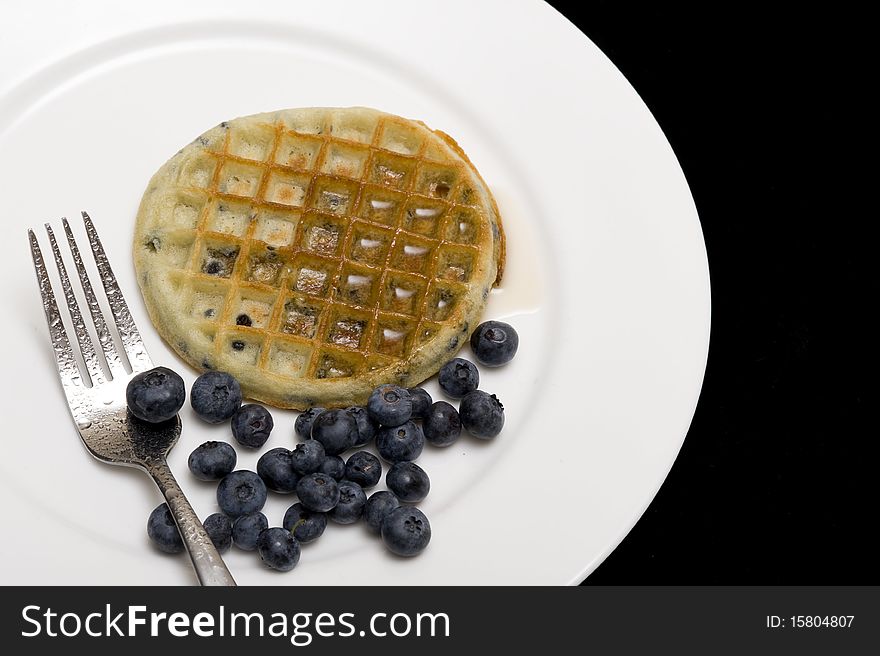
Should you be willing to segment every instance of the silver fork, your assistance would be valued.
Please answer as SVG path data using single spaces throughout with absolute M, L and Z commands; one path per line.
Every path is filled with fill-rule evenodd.
M 91 454 L 103 462 L 136 467 L 150 475 L 167 501 L 201 584 L 234 586 L 235 582 L 167 465 L 166 458 L 182 431 L 179 416 L 162 424 L 151 425 L 132 417 L 127 410 L 125 396 L 126 385 L 135 374 L 154 368 L 132 318 L 90 217 L 83 211 L 82 217 L 104 290 L 106 294 L 120 342 L 133 372 L 127 373 L 91 284 L 80 253 L 66 218 L 62 220 L 68 243 L 99 342 L 110 373 L 109 377 L 103 372 L 95 346 L 89 334 L 51 226 L 45 224 L 74 330 L 75 338 L 88 375 L 84 378 L 79 372 L 74 351 L 62 321 L 39 245 L 33 230 L 28 230 L 31 251 L 61 382 L 70 410 L 83 442 Z

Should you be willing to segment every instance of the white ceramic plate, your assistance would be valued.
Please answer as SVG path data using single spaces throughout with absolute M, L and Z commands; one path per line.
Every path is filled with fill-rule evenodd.
M 94 219 L 155 363 L 180 369 L 189 384 L 194 378 L 153 331 L 139 295 L 129 255 L 134 215 L 148 178 L 168 157 L 206 128 L 231 117 L 284 107 L 366 105 L 418 119 L 455 136 L 495 192 L 508 234 L 508 266 L 503 288 L 492 295 L 486 317 L 511 321 L 522 336 L 520 352 L 510 366 L 482 372 L 482 387 L 499 395 L 506 407 L 506 428 L 491 444 L 465 437 L 447 450 L 427 449 L 420 462 L 432 477 L 432 491 L 421 505 L 432 521 L 434 537 L 428 549 L 416 559 L 393 558 L 362 526 L 330 526 L 320 541 L 305 547 L 297 570 L 283 575 L 263 569 L 254 553 L 229 551 L 225 560 L 240 584 L 568 584 L 581 582 L 624 537 L 655 495 L 677 454 L 695 409 L 705 365 L 709 331 L 709 282 L 705 250 L 693 200 L 673 152 L 645 105 L 607 58 L 570 23 L 542 2 L 315 2 L 214 2 L 206 3 L 25 3 L 4 6 L 5 37 L 0 43 L 0 156 L 5 254 L 0 260 L 7 312 L 2 328 L 4 422 L 0 485 L 5 513 L 0 569 L 3 584 L 191 584 L 196 581 L 186 558 L 161 556 L 145 538 L 145 520 L 161 496 L 142 473 L 93 461 L 79 441 L 59 387 L 26 242 L 26 229 L 87 209 Z M 187 407 L 183 412 L 184 432 L 169 461 L 200 517 L 216 511 L 213 486 L 195 481 L 186 468 L 187 453 L 206 439 L 231 439 L 226 428 L 202 425 Z M 294 412 L 279 412 L 268 448 L 293 444 Z M 273 494 L 264 510 L 274 526 L 294 499 Z M 239 449 L 239 466 L 254 468 L 259 454 Z

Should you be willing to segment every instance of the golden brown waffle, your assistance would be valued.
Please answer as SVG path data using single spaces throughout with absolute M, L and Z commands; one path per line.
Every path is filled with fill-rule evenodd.
M 365 108 L 308 108 L 255 115 L 226 122 L 200 136 L 160 168 L 150 182 L 139 209 L 134 242 L 134 260 L 146 306 L 161 336 L 188 362 L 200 370 L 221 369 L 236 375 L 248 397 L 281 407 L 302 409 L 314 405 L 338 407 L 364 402 L 372 388 L 386 382 L 414 386 L 431 375 L 459 349 L 478 322 L 491 287 L 500 280 L 504 257 L 504 239 L 495 200 L 471 163 L 452 139 L 417 122 Z

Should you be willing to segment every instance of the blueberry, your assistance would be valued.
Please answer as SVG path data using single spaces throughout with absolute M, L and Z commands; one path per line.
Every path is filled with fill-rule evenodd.
M 415 463 L 407 461 L 403 461 L 394 464 L 389 470 L 386 476 L 386 483 L 389 489 L 402 501 L 410 503 L 418 503 L 426 497 L 430 489 L 430 482 L 427 473 Z
M 268 439 L 274 426 L 274 422 L 271 413 L 264 407 L 257 404 L 246 404 L 238 408 L 232 417 L 231 426 L 233 436 L 242 445 L 253 448 L 262 447 Z
M 302 477 L 296 487 L 297 494 L 304 507 L 315 512 L 326 512 L 332 509 L 338 503 L 340 496 L 339 488 L 336 480 L 326 474 L 314 473 Z
M 197 378 L 193 384 L 190 396 L 191 405 L 193 409 L 200 418 L 210 423 L 220 423 L 231 418 L 241 404 L 242 398 L 241 390 L 238 381 L 228 373 L 217 371 L 208 371 Z
M 257 465 L 257 473 L 268 489 L 281 493 L 289 493 L 294 491 L 299 480 L 299 476 L 293 468 L 292 451 L 282 447 L 277 447 L 266 452 L 259 459 Z
M 232 525 L 232 538 L 233 542 L 238 548 L 248 551 L 254 551 L 257 547 L 257 543 L 260 532 L 268 527 L 268 521 L 265 515 L 261 511 L 240 516 L 236 518 Z
M 461 433 L 462 425 L 458 411 L 452 405 L 445 401 L 438 401 L 431 406 L 422 423 L 425 439 L 434 446 L 442 447 L 451 445 L 458 439 Z
M 345 461 L 340 456 L 336 455 L 337 456 L 325 456 L 319 469 L 320 472 L 327 474 L 334 478 L 337 482 L 343 479 L 345 475 Z
M 339 500 L 335 507 L 328 512 L 328 517 L 336 523 L 345 524 L 353 524 L 361 518 L 367 499 L 362 487 L 353 481 L 345 480 L 339 483 Z
M 381 523 L 387 514 L 400 506 L 400 501 L 391 491 L 383 490 L 374 493 L 369 497 L 365 506 L 363 515 L 366 522 L 370 529 L 377 533 L 380 532 Z
M 218 506 L 227 515 L 234 518 L 239 516 L 256 512 L 261 510 L 267 500 L 267 489 L 263 481 L 256 473 L 246 470 L 236 470 L 224 477 L 219 484 L 216 493 Z
M 412 412 L 412 418 L 418 418 L 420 419 L 425 417 L 433 401 L 432 397 L 427 391 L 420 387 L 415 387 L 407 389 L 411 393 L 413 407 Z
M 137 418 L 150 423 L 159 423 L 174 417 L 184 404 L 186 394 L 184 381 L 176 372 L 164 367 L 158 367 L 136 375 L 128 383 L 126 389 L 126 402 L 131 413 Z
M 401 556 L 414 556 L 421 552 L 428 544 L 431 538 L 431 528 L 428 519 L 419 509 L 407 506 L 402 506 L 389 512 L 381 522 L 381 534 L 384 544 L 394 553 Z
M 282 524 L 285 529 L 292 532 L 295 538 L 301 543 L 312 542 L 321 536 L 325 530 L 327 523 L 327 514 L 323 512 L 314 512 L 305 508 L 302 503 L 298 502 L 289 507 L 285 513 Z
M 206 518 L 203 523 L 204 528 L 218 552 L 224 552 L 229 549 L 232 543 L 232 523 L 228 517 L 222 513 L 213 513 Z
M 478 387 L 479 383 L 479 372 L 474 364 L 462 358 L 455 358 L 442 366 L 439 372 L 439 385 L 447 395 L 453 398 L 461 398 Z
M 162 503 L 153 510 L 148 518 L 147 527 L 148 536 L 161 551 L 168 553 L 181 553 L 184 549 L 184 544 L 167 503 Z
M 380 456 L 389 462 L 410 461 L 417 459 L 422 452 L 425 440 L 422 428 L 410 420 L 403 425 L 394 427 L 383 427 L 378 434 L 376 445 Z
M 328 410 L 320 414 L 313 422 L 311 434 L 312 438 L 320 442 L 323 446 L 327 455 L 337 455 L 350 448 L 357 439 L 358 430 L 356 420 L 344 410 Z
M 233 447 L 226 442 L 208 441 L 195 448 L 188 458 L 188 467 L 198 480 L 207 481 L 219 480 L 234 470 L 237 460 L 237 456 Z
M 368 400 L 367 409 L 369 414 L 375 421 L 384 426 L 398 426 L 408 421 L 412 414 L 412 398 L 408 390 L 395 385 L 381 385 L 373 390 Z
M 266 528 L 260 533 L 257 544 L 257 549 L 260 557 L 264 564 L 273 569 L 280 571 L 291 571 L 299 562 L 301 547 L 290 531 L 280 527 Z
M 519 341 L 518 334 L 512 326 L 506 323 L 498 321 L 488 321 L 479 325 L 470 338 L 471 347 L 475 357 L 479 363 L 491 367 L 503 365 L 512 360 L 516 353 Z
M 320 407 L 313 407 L 301 412 L 297 417 L 295 424 L 295 431 L 298 437 L 302 440 L 306 440 L 311 439 L 311 431 L 313 422 L 316 417 L 326 410 Z
M 459 407 L 459 411 L 461 422 L 465 429 L 474 436 L 483 439 L 488 439 L 494 437 L 500 433 L 504 424 L 504 407 L 494 394 L 491 395 L 483 391 L 475 390 L 463 398 Z
M 346 408 L 346 412 L 354 418 L 357 425 L 357 440 L 350 446 L 355 447 L 360 447 L 369 444 L 375 437 L 378 427 L 369 415 L 368 411 L 365 407 L 357 406 Z
M 297 445 L 292 452 L 292 463 L 293 469 L 297 474 L 302 475 L 313 473 L 318 471 L 326 456 L 325 450 L 321 442 L 313 439 L 309 439 Z
M 381 480 L 382 466 L 380 461 L 376 456 L 369 452 L 365 451 L 358 451 L 350 456 L 345 465 L 345 479 L 356 483 L 365 489 L 373 487 Z

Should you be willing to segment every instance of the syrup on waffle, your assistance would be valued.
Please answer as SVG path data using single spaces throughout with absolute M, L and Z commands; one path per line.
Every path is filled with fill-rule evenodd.
M 238 377 L 247 396 L 281 407 L 343 406 L 364 402 L 372 388 L 387 381 L 413 386 L 431 375 L 460 348 L 477 324 L 492 285 L 500 280 L 504 256 L 504 240 L 497 208 L 484 182 L 454 140 L 417 122 L 365 108 L 332 109 L 316 108 L 255 115 L 226 122 L 202 135 L 165 164 L 152 179 L 140 206 L 134 244 L 135 265 L 147 308 L 160 334 L 184 359 L 199 369 L 223 369 Z

